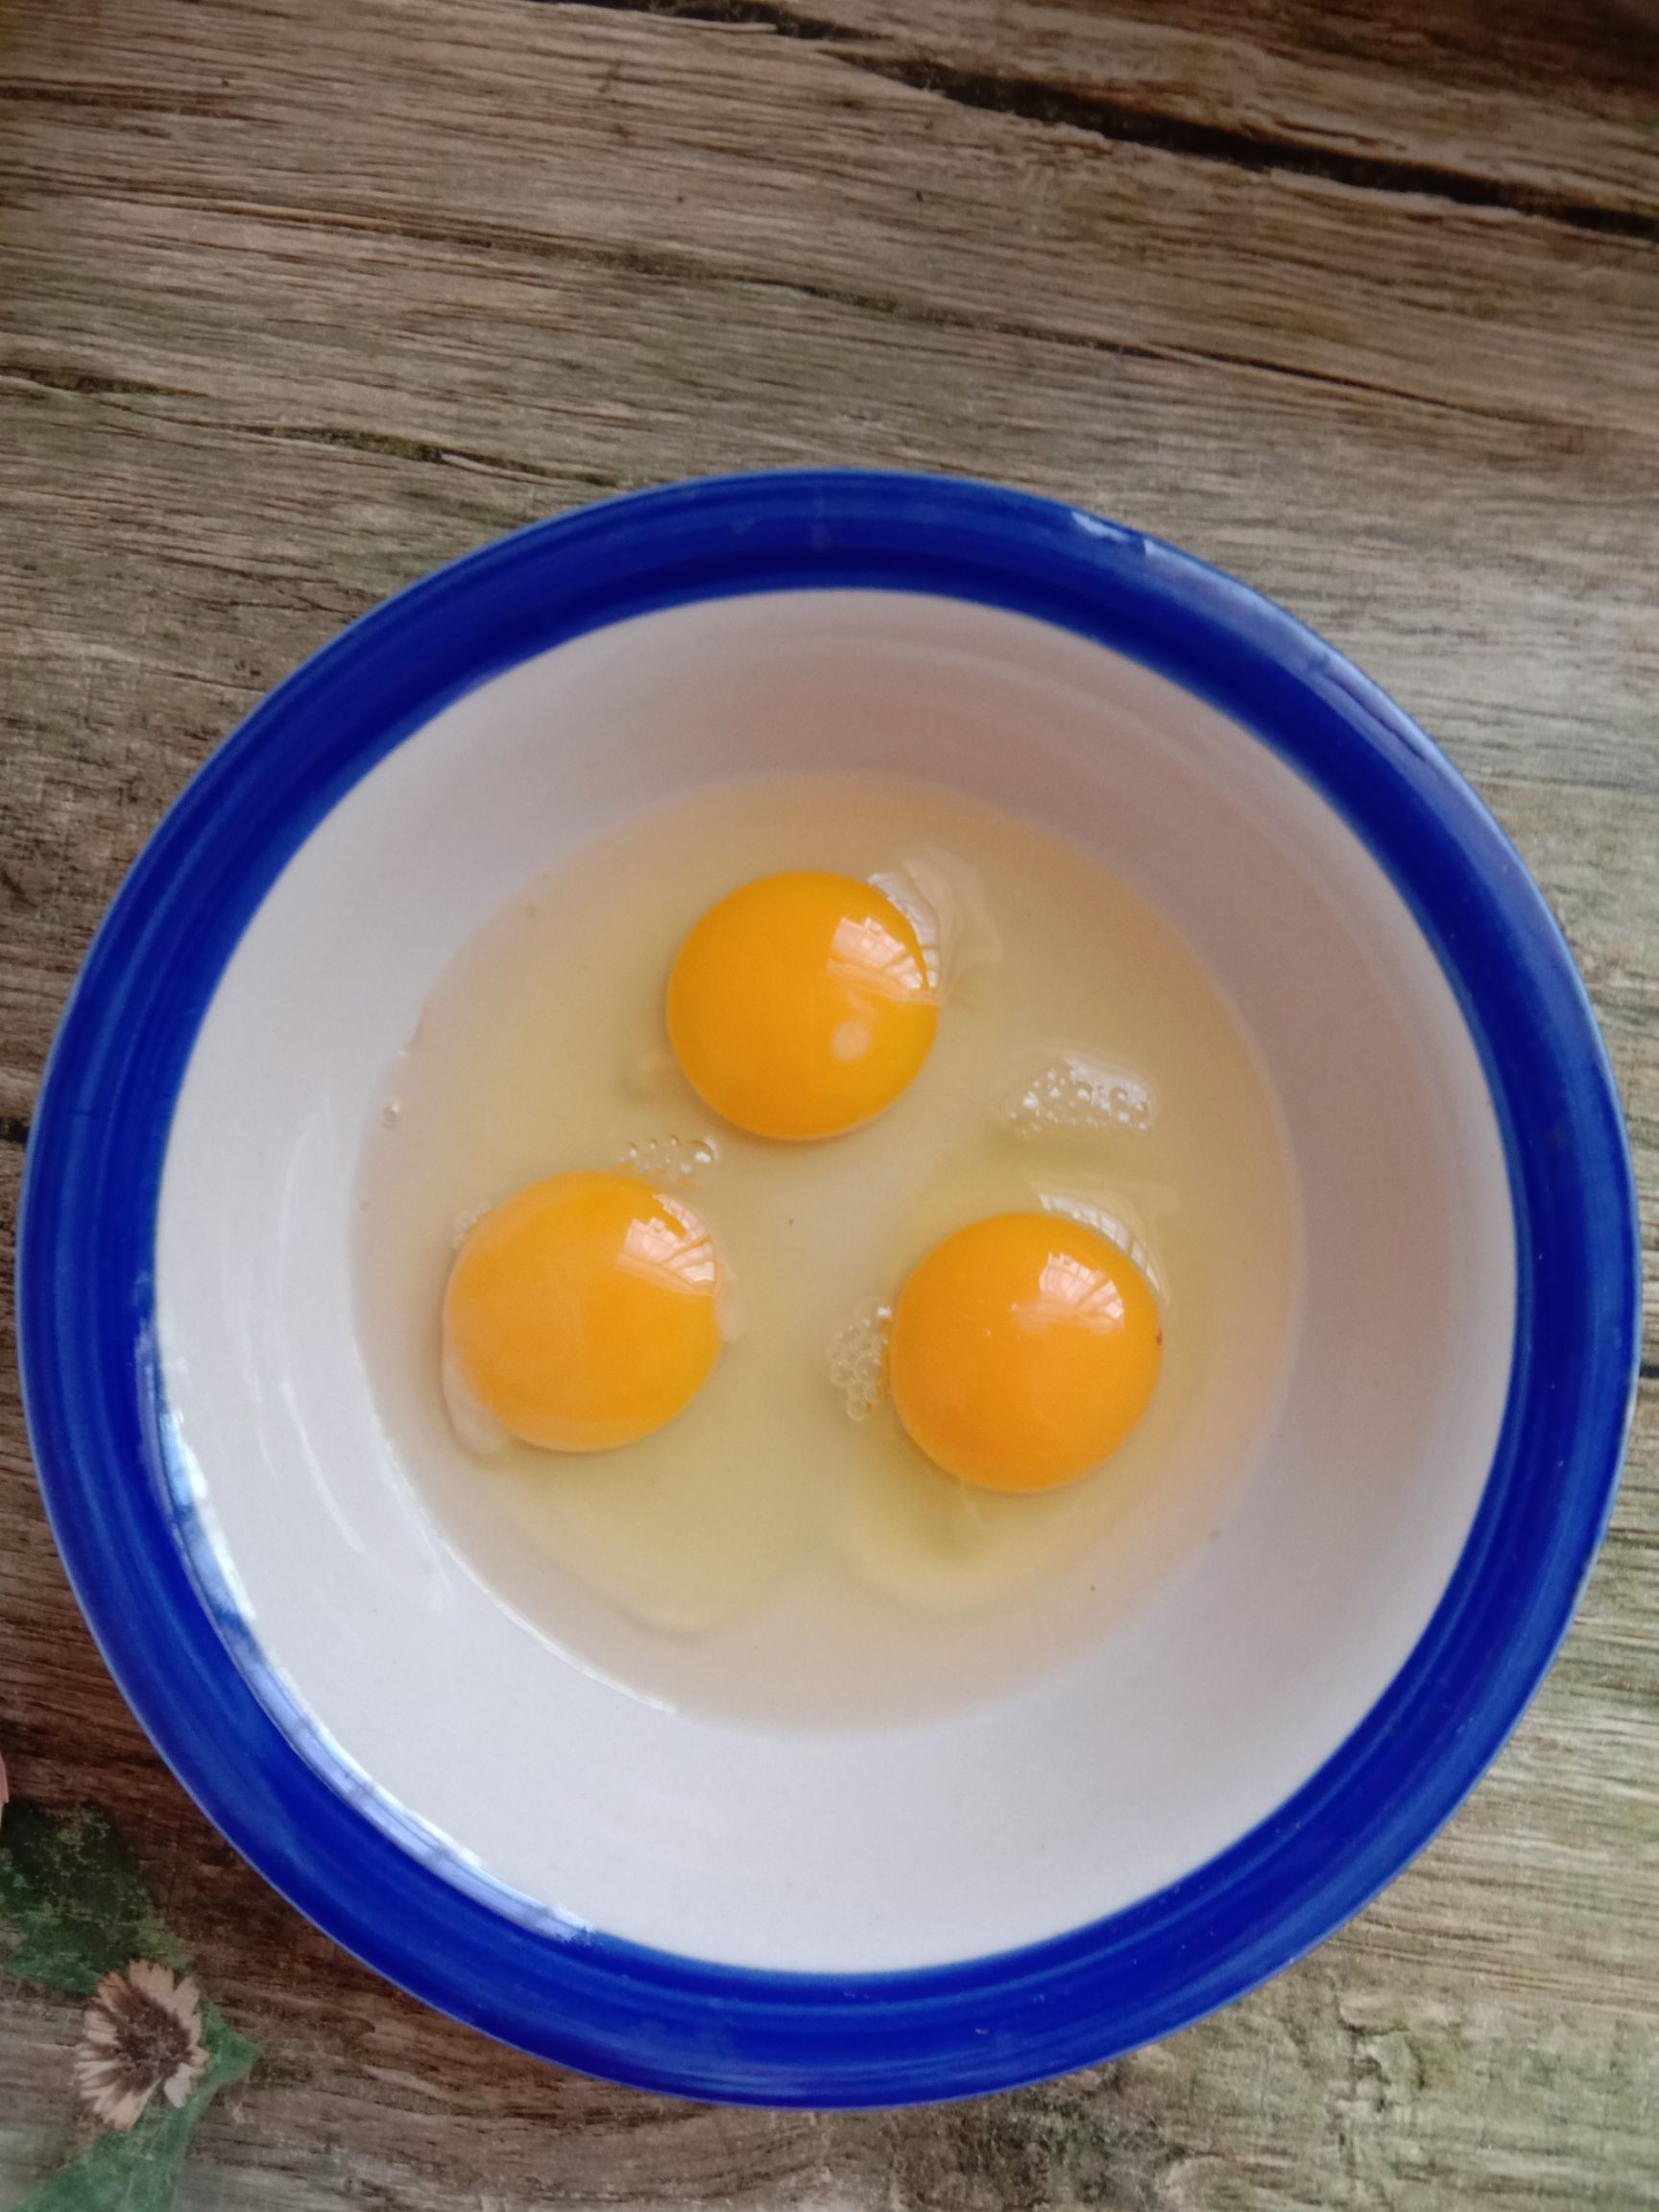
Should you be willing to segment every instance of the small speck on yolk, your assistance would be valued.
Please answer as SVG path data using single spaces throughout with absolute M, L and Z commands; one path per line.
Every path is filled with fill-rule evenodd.
M 914 1443 L 943 1470 L 972 1484 L 1001 1491 L 1037 1491 L 1070 1482 L 1095 1467 L 1123 1442 L 1146 1411 L 1160 1370 L 1162 1335 L 1156 1298 L 1142 1270 L 1103 1236 L 1078 1223 L 1045 1214 L 1009 1214 L 975 1222 L 939 1244 L 908 1277 L 896 1306 L 891 1334 L 890 1380 L 895 1407 Z
M 699 1391 L 714 1366 L 720 1347 L 717 1302 L 722 1271 L 709 1232 L 687 1207 L 622 1175 L 574 1172 L 532 1185 L 489 1212 L 472 1228 L 453 1263 L 443 1307 L 445 1360 L 469 1398 L 511 1433 L 536 1446 L 570 1453 L 605 1450 L 636 1441 L 673 1420 Z
M 915 1078 L 933 1043 L 938 1017 L 924 948 L 908 916 L 872 884 L 831 873 L 799 872 L 763 878 L 733 892 L 706 914 L 686 937 L 670 974 L 666 1018 L 673 1049 L 688 1081 L 713 1111 L 748 1133 L 774 1140 L 811 1141 L 840 1134 L 880 1115 Z

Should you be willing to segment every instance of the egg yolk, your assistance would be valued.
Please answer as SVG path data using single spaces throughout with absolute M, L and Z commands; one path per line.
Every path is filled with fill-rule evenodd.
M 895 1407 L 914 1443 L 942 1469 L 969 1483 L 1000 1491 L 1037 1491 L 1070 1482 L 1093 1469 L 1122 1443 L 1145 1413 L 1160 1368 L 1162 1336 L 1157 1300 L 1142 1270 L 1108 1239 L 1081 1224 L 1044 1214 L 1007 1214 L 975 1222 L 939 1244 L 909 1276 L 897 1302 L 892 1327 L 889 1375 Z
M 669 1039 L 685 1076 L 710 1109 L 746 1132 L 773 1140 L 801 1141 L 828 1138 L 868 1121 L 887 1108 L 915 1078 L 933 1043 L 938 1014 L 924 948 L 909 918 L 874 885 L 835 873 L 800 872 L 765 877 L 733 892 L 707 913 L 686 937 L 672 971 L 667 998 Z
M 673 1420 L 699 1391 L 714 1366 L 720 1347 L 717 1302 L 722 1271 L 709 1232 L 688 1208 L 621 1175 L 573 1172 L 529 1186 L 483 1216 L 468 1235 L 451 1269 L 443 1310 L 445 1352 L 451 1375 L 474 1403 L 513 1434 L 536 1446 L 565 1452 L 602 1451 L 636 1441 Z

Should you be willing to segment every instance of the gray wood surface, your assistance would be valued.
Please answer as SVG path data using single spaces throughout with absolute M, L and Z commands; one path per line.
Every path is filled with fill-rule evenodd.
M 29 1116 L 55 1020 L 102 907 L 180 781 L 266 686 L 375 597 L 497 531 L 613 490 L 719 468 L 849 461 L 964 470 L 1063 494 L 1185 543 L 1286 602 L 1368 667 L 1439 737 L 1514 834 L 1568 927 L 1619 1067 L 1655 1241 L 1659 1104 L 1659 41 L 1613 5 L 1474 0 L 12 0 L 0 32 L 0 1192 L 10 1232 Z M 222 1845 L 167 1776 L 109 1684 L 69 1596 L 37 1503 L 11 1364 L 0 1381 L 0 1740 L 17 1791 L 112 1811 L 221 2007 L 266 2053 L 251 2080 L 209 2109 L 179 2200 L 205 2211 L 810 2206 L 814 2212 L 1659 2206 L 1659 1330 L 1649 1330 L 1648 1373 L 1614 1530 L 1562 1659 L 1496 1771 L 1424 1859 L 1345 1933 L 1247 2003 L 1154 2049 L 1040 2092 L 911 2116 L 773 2116 L 699 2109 L 594 2085 L 492 2047 L 388 1989 L 302 1923 Z M 73 2004 L 0 1982 L 0 2206 L 18 2202 L 82 2140 L 67 2086 Z

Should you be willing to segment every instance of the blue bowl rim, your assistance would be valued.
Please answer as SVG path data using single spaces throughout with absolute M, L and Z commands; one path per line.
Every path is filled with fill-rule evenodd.
M 1419 1853 L 1479 1778 L 1516 1723 L 1564 1636 L 1610 1514 L 1633 1403 L 1640 1340 L 1640 1260 L 1633 1173 L 1615 1082 L 1570 950 L 1544 900 L 1494 819 L 1427 737 L 1364 676 L 1284 610 L 1178 549 L 1070 506 L 960 478 L 804 469 L 685 482 L 586 507 L 481 547 L 374 608 L 279 684 L 192 779 L 139 856 L 89 950 L 54 1044 L 27 1157 L 17 1261 L 20 1355 L 31 1436 L 51 1523 L 80 1601 L 116 1681 L 175 1774 L 226 1837 L 280 1892 L 345 1947 L 407 1990 L 501 2040 L 601 2078 L 712 2101 L 776 2105 L 884 2107 L 974 2095 L 1056 2076 L 1161 2037 L 1239 1996 L 1331 1935 Z M 192 1582 L 168 1497 L 152 1300 L 155 1213 L 171 1115 L 202 1016 L 237 940 L 286 860 L 345 791 L 442 706 L 537 651 L 639 613 L 733 593 L 838 587 L 911 590 L 1006 608 L 1107 644 L 1195 691 L 1274 749 L 1353 827 L 1395 883 L 1447 974 L 1488 1077 L 1509 1170 L 1519 1268 L 1514 1363 L 1502 1431 L 1474 1527 L 1434 1617 L 1393 1683 L 1324 1767 L 1264 1822 L 1190 1876 L 1121 1912 L 1033 1946 L 925 1970 L 843 1977 L 735 1969 L 496 1911 L 364 1812 L 360 1781 L 325 1779 L 276 1724 L 232 1655 L 233 1634 Z

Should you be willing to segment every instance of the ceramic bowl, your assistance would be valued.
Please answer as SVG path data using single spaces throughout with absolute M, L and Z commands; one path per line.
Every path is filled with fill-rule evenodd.
M 494 2035 L 594 2074 L 698 2097 L 782 2104 L 895 2104 L 1002 2088 L 1118 2054 L 1233 1999 L 1334 1930 L 1424 1846 L 1500 1748 L 1562 1638 L 1610 1508 L 1634 1383 L 1639 1273 L 1631 1171 L 1614 1084 L 1568 949 L 1510 844 L 1431 743 L 1360 674 L 1286 614 L 1182 552 L 1077 510 L 961 481 L 815 472 L 692 483 L 589 509 L 487 546 L 371 613 L 279 686 L 204 767 L 151 839 L 94 944 L 55 1046 L 29 1158 L 19 1277 L 28 1411 L 49 1511 L 79 1597 L 123 1692 L 188 1790 L 252 1864 L 335 1938 L 410 1990 Z M 353 1320 L 348 1251 L 358 1150 L 387 1066 L 455 950 L 519 887 L 631 810 L 722 778 L 828 768 L 934 781 L 1059 830 L 1129 878 L 1208 964 L 1256 1044 L 1281 1111 L 1300 1211 L 1302 1303 L 1285 1391 L 1218 1530 L 1084 1647 L 950 1714 L 762 1728 L 629 1695 L 574 1661 L 455 1553 L 389 1442 Z

